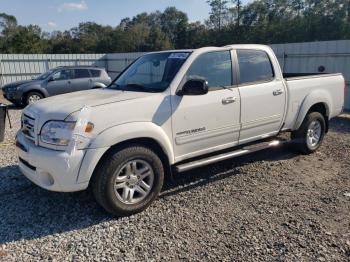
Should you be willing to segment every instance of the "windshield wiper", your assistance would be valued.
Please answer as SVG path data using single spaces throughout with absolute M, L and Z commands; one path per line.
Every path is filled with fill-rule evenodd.
M 135 90 L 147 92 L 159 92 L 164 91 L 156 88 L 155 88 L 144 86 L 140 84 L 136 83 L 130 83 L 126 85 L 121 85 L 113 83 L 109 86 L 108 87 L 108 88 L 123 91 L 130 91 Z M 131 89 L 128 89 L 129 88 Z
M 140 84 L 134 83 L 130 83 L 126 85 L 126 87 L 137 88 L 138 89 L 142 89 L 143 90 L 148 88 Z
M 147 87 L 140 84 L 134 83 L 130 83 L 125 86 L 128 87 L 136 89 L 147 92 L 159 92 L 162 90 L 155 88 Z
M 114 89 L 115 89 L 120 87 L 120 85 L 113 83 L 108 86 L 107 87 L 107 88 Z

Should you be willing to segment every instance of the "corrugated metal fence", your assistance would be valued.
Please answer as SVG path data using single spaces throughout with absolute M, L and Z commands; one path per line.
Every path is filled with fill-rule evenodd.
M 43 54 L 42 55 L 36 54 L 25 55 L 17 54 L 12 55 L 0 54 L 0 86 L 13 81 L 29 79 L 51 68 L 64 65 L 92 65 L 106 68 L 109 75 L 113 78 L 135 59 L 139 57 L 143 53 L 118 53 L 114 54 L 57 54 L 53 55 Z M 271 45 L 275 52 L 285 73 L 303 73 L 318 72 L 324 70 L 325 73 L 334 73 L 341 72 L 345 76 L 347 83 L 347 89 L 345 103 L 346 110 L 350 110 L 350 40 L 342 40 L 338 41 L 311 42 L 303 43 L 295 43 Z
M 315 73 L 319 72 L 330 73 L 342 73 L 345 77 L 347 86 L 345 102 L 345 108 L 350 111 L 350 40 L 341 40 L 337 41 L 310 42 L 300 43 L 294 43 L 271 45 L 278 58 L 281 66 L 285 73 Z
M 110 76 L 113 78 L 119 73 L 128 65 L 143 53 L 120 53 L 118 54 L 0 54 L 0 87 L 8 83 L 21 80 L 29 79 L 48 70 L 48 69 L 60 66 L 79 65 L 91 65 L 105 68 Z

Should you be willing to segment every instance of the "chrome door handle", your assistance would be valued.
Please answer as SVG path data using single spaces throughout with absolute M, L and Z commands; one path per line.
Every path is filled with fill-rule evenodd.
M 273 95 L 276 96 L 283 94 L 283 90 L 282 89 L 278 89 L 278 90 L 273 91 Z
M 235 97 L 227 97 L 229 98 L 222 99 L 222 104 L 224 104 L 224 105 L 236 102 L 237 98 Z

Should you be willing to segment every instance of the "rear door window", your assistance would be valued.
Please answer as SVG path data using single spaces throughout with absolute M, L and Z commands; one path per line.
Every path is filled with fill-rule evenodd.
M 75 79 L 82 78 L 89 78 L 91 77 L 88 69 L 74 69 L 74 77 Z
M 101 75 L 101 70 L 93 69 L 91 69 L 90 72 L 91 76 L 94 77 L 100 77 Z
M 240 76 L 240 84 L 244 84 L 248 83 L 264 81 L 271 81 L 274 77 L 274 73 L 271 62 L 266 52 L 258 50 L 237 50 L 237 54 L 239 66 Z

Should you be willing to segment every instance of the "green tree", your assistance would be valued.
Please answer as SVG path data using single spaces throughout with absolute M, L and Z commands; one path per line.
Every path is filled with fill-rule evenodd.
M 162 31 L 166 34 L 175 48 L 183 48 L 186 44 L 186 40 L 188 25 L 188 15 L 183 12 L 178 10 L 174 7 L 169 7 L 165 9 L 165 10 L 160 16 L 160 22 Z
M 5 35 L 7 31 L 11 30 L 17 26 L 17 20 L 14 16 L 6 14 L 7 13 L 0 13 L 0 32 L 3 36 L 4 33 Z
M 209 0 L 206 2 L 210 5 L 211 9 L 209 18 L 207 22 L 208 25 L 220 31 L 227 21 L 228 9 L 228 5 L 227 7 L 228 1 L 226 0 Z
M 3 53 L 42 53 L 47 50 L 46 41 L 43 40 L 42 33 L 40 27 L 34 25 L 30 25 L 25 27 L 23 26 L 18 26 L 9 30 L 3 38 L 2 43 L 0 47 L 0 52 Z
M 149 38 L 149 50 L 166 50 L 173 49 L 174 47 L 171 43 L 167 35 L 158 27 L 154 28 L 150 33 Z
M 232 14 L 233 20 L 234 20 L 237 27 L 240 25 L 241 17 L 242 5 L 242 1 L 240 0 L 232 0 L 232 2 L 234 5 L 233 7 L 229 9 L 230 13 Z
M 211 8 L 208 20 L 204 24 L 200 22 L 189 23 L 187 14 L 172 7 L 167 8 L 163 12 L 141 13 L 136 16 L 122 19 L 119 25 L 115 27 L 100 25 L 93 22 L 84 22 L 73 28 L 64 32 L 56 31 L 50 34 L 42 31 L 38 26 L 19 26 L 15 17 L 4 13 L 0 13 L 0 53 L 96 53 L 146 51 L 160 50 L 176 48 L 195 48 L 207 45 L 223 45 L 235 43 L 262 43 L 267 44 L 274 43 L 299 42 L 321 40 L 350 39 L 350 0 L 254 0 L 244 6 L 241 0 L 207 0 Z
M 127 33 L 129 39 L 130 51 L 142 52 L 147 50 L 147 40 L 150 34 L 150 29 L 147 24 L 143 23 L 137 23 L 130 28 Z

